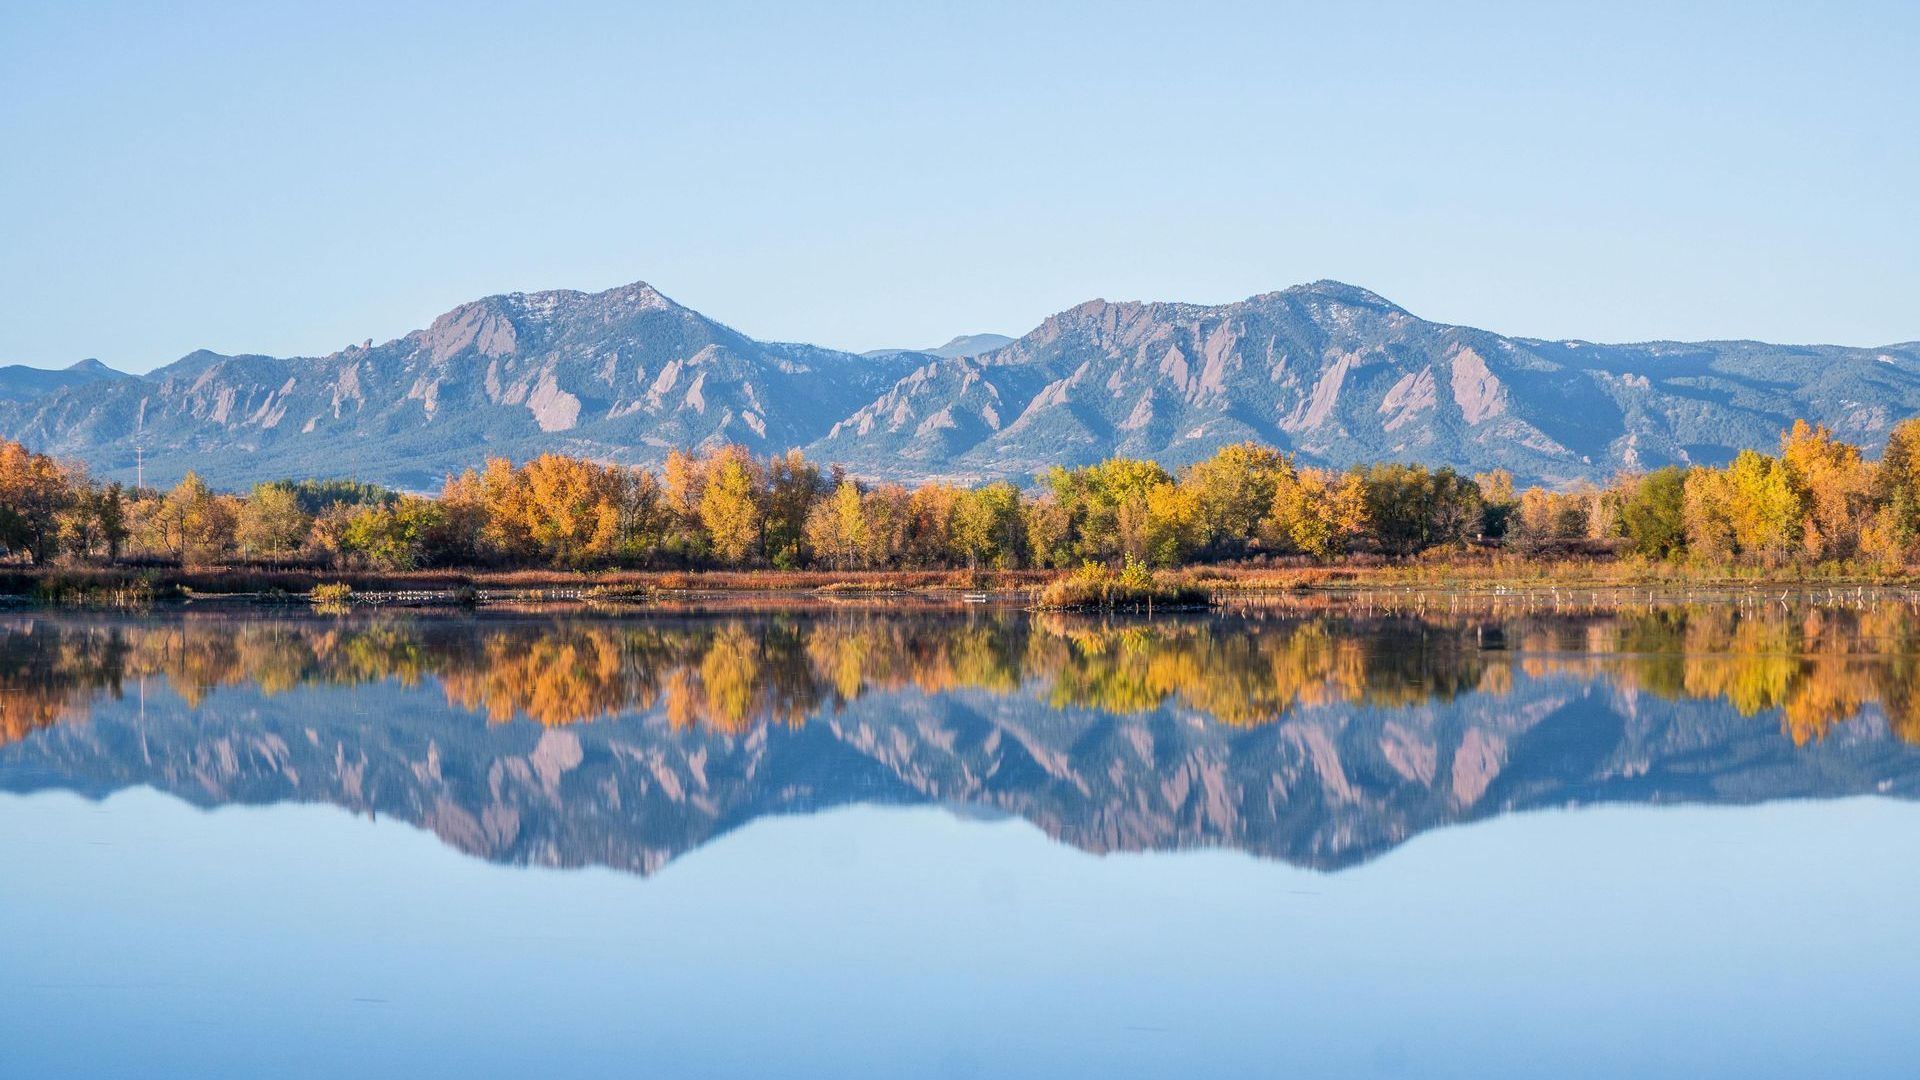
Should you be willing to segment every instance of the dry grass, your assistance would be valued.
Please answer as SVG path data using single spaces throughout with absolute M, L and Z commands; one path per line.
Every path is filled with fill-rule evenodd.
M 1044 610 L 1172 610 L 1207 606 L 1211 601 L 1212 593 L 1206 588 L 1180 580 L 1169 574 L 1150 574 L 1139 563 L 1129 563 L 1126 569 L 1116 572 L 1091 563 L 1079 570 L 1056 578 L 1036 591 L 1036 606 Z
M 217 567 L 9 567 L 0 568 L 0 594 L 54 603 L 129 606 L 181 596 L 255 596 L 298 601 L 320 585 L 339 583 L 358 593 L 439 592 L 471 596 L 481 589 L 495 594 L 552 590 L 613 602 L 728 593 L 758 593 L 849 598 L 914 593 L 937 596 L 960 591 L 1033 592 L 1041 604 L 1109 606 L 1130 601 L 1089 580 L 1070 585 L 1081 572 L 929 570 L 893 571 L 483 571 L 343 572 L 295 568 Z M 1584 554 L 1527 557 L 1503 551 L 1438 551 L 1403 561 L 1362 554 L 1323 564 L 1297 559 L 1257 565 L 1205 565 L 1155 573 L 1153 583 L 1179 597 L 1253 595 L 1353 588 L 1516 587 L 1620 587 L 1817 585 L 1897 585 L 1920 582 L 1910 571 L 1851 562 L 1771 568 L 1757 563 L 1664 563 L 1637 557 Z
M 1743 586 L 1810 584 L 1899 584 L 1916 580 L 1909 571 L 1860 562 L 1770 567 L 1757 562 L 1730 563 L 1664 562 L 1636 556 L 1547 558 L 1478 551 L 1434 553 L 1399 561 L 1360 557 L 1327 564 L 1302 564 L 1267 567 L 1221 566 L 1191 567 L 1174 572 L 1180 580 L 1221 593 L 1302 591 L 1310 589 L 1485 586 L 1665 587 L 1674 585 Z
M 482 589 L 492 591 L 587 590 L 608 598 L 626 598 L 670 592 L 860 592 L 970 590 L 1019 590 L 1051 580 L 1052 571 L 946 570 L 876 571 L 618 571 L 578 572 L 559 570 L 433 570 L 393 572 L 241 567 L 70 567 L 40 568 L 23 566 L 0 569 L 0 595 L 45 596 L 51 590 L 67 593 L 113 590 L 139 584 L 161 594 L 307 596 L 315 586 L 340 582 L 358 593 Z

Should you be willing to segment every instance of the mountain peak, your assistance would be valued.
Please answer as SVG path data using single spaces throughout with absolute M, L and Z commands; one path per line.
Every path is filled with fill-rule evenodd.
M 614 307 L 637 310 L 657 310 L 676 309 L 682 307 L 645 281 L 636 281 L 628 284 L 590 293 L 573 290 L 548 290 L 529 293 L 515 292 L 502 299 L 515 301 L 533 313 L 550 313 L 563 305 L 582 304 L 594 307 Z
M 1004 335 L 991 333 L 960 334 L 938 347 L 927 351 L 933 355 L 949 359 L 969 358 L 999 349 L 1013 343 L 1017 339 Z
M 557 289 L 493 294 L 458 305 L 436 319 L 435 324 L 472 318 L 476 312 L 484 312 L 519 321 L 537 321 L 568 314 L 581 309 L 608 311 L 681 310 L 685 309 L 643 280 L 595 292 L 586 292 L 574 289 Z
M 1405 309 L 1368 289 L 1331 279 L 1321 279 L 1313 282 L 1294 286 L 1276 294 L 1265 294 L 1269 296 L 1298 296 L 1318 297 L 1342 304 L 1401 314 L 1410 314 Z

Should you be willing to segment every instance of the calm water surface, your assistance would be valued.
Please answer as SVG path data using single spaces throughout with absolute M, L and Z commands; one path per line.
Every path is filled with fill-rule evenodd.
M 1391 614 L 1343 607 L 1137 622 L 1034 616 L 1019 611 L 843 608 L 610 618 L 538 614 L 462 616 L 0 615 L 0 1076 L 424 1076 L 1911 1075 L 1920 1056 L 1920 935 L 1911 930 L 1920 859 L 1920 614 L 1902 606 L 1711 606 L 1576 612 L 1511 608 Z

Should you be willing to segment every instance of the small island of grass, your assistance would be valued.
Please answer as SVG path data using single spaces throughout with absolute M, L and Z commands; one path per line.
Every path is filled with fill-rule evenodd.
M 1036 606 L 1042 610 L 1165 611 L 1204 609 L 1212 604 L 1212 592 L 1206 588 L 1154 574 L 1139 560 L 1128 559 L 1124 566 L 1117 571 L 1095 562 L 1088 562 L 1069 575 L 1058 578 L 1036 591 Z

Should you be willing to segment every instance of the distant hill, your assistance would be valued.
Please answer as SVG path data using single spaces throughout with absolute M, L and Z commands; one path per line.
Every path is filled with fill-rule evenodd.
M 945 359 L 967 358 L 988 353 L 1013 343 L 1016 339 L 1000 334 L 984 333 L 957 336 L 942 346 L 926 351 L 935 356 Z
M 0 403 L 19 403 L 31 400 L 59 390 L 105 380 L 135 378 L 107 366 L 96 359 L 85 359 L 63 369 L 49 369 L 18 365 L 0 366 Z
M 29 393 L 0 393 L 0 434 L 87 463 L 104 476 L 130 475 L 136 442 L 146 447 L 148 478 L 167 481 L 192 468 L 229 487 L 269 477 L 339 475 L 422 489 L 492 453 L 522 458 L 548 450 L 654 465 L 671 449 L 737 441 L 763 453 L 797 447 L 876 478 L 1025 479 L 1046 466 L 1134 454 L 1177 466 L 1244 438 L 1291 449 L 1305 462 L 1342 465 L 1388 458 L 1512 472 L 1525 482 L 1563 483 L 1674 463 L 1723 463 L 1744 447 L 1770 448 L 1795 417 L 1824 422 L 1846 439 L 1877 449 L 1892 423 L 1920 412 L 1920 342 L 1867 348 L 1740 341 L 1614 345 L 1519 338 L 1422 319 L 1368 290 L 1326 280 L 1219 306 L 1094 300 L 1053 316 L 1020 339 L 967 335 L 936 349 L 854 353 L 750 339 L 639 284 L 592 294 L 564 291 L 494 296 L 463 305 L 401 339 L 310 359 L 194 353 L 141 379 L 113 373 Z
M 886 357 L 908 355 L 919 355 L 942 359 L 951 359 L 972 357 L 996 350 L 1012 343 L 1017 339 L 1000 334 L 982 333 L 956 336 L 943 345 L 925 349 L 883 349 L 871 351 L 861 354 L 868 357 Z

